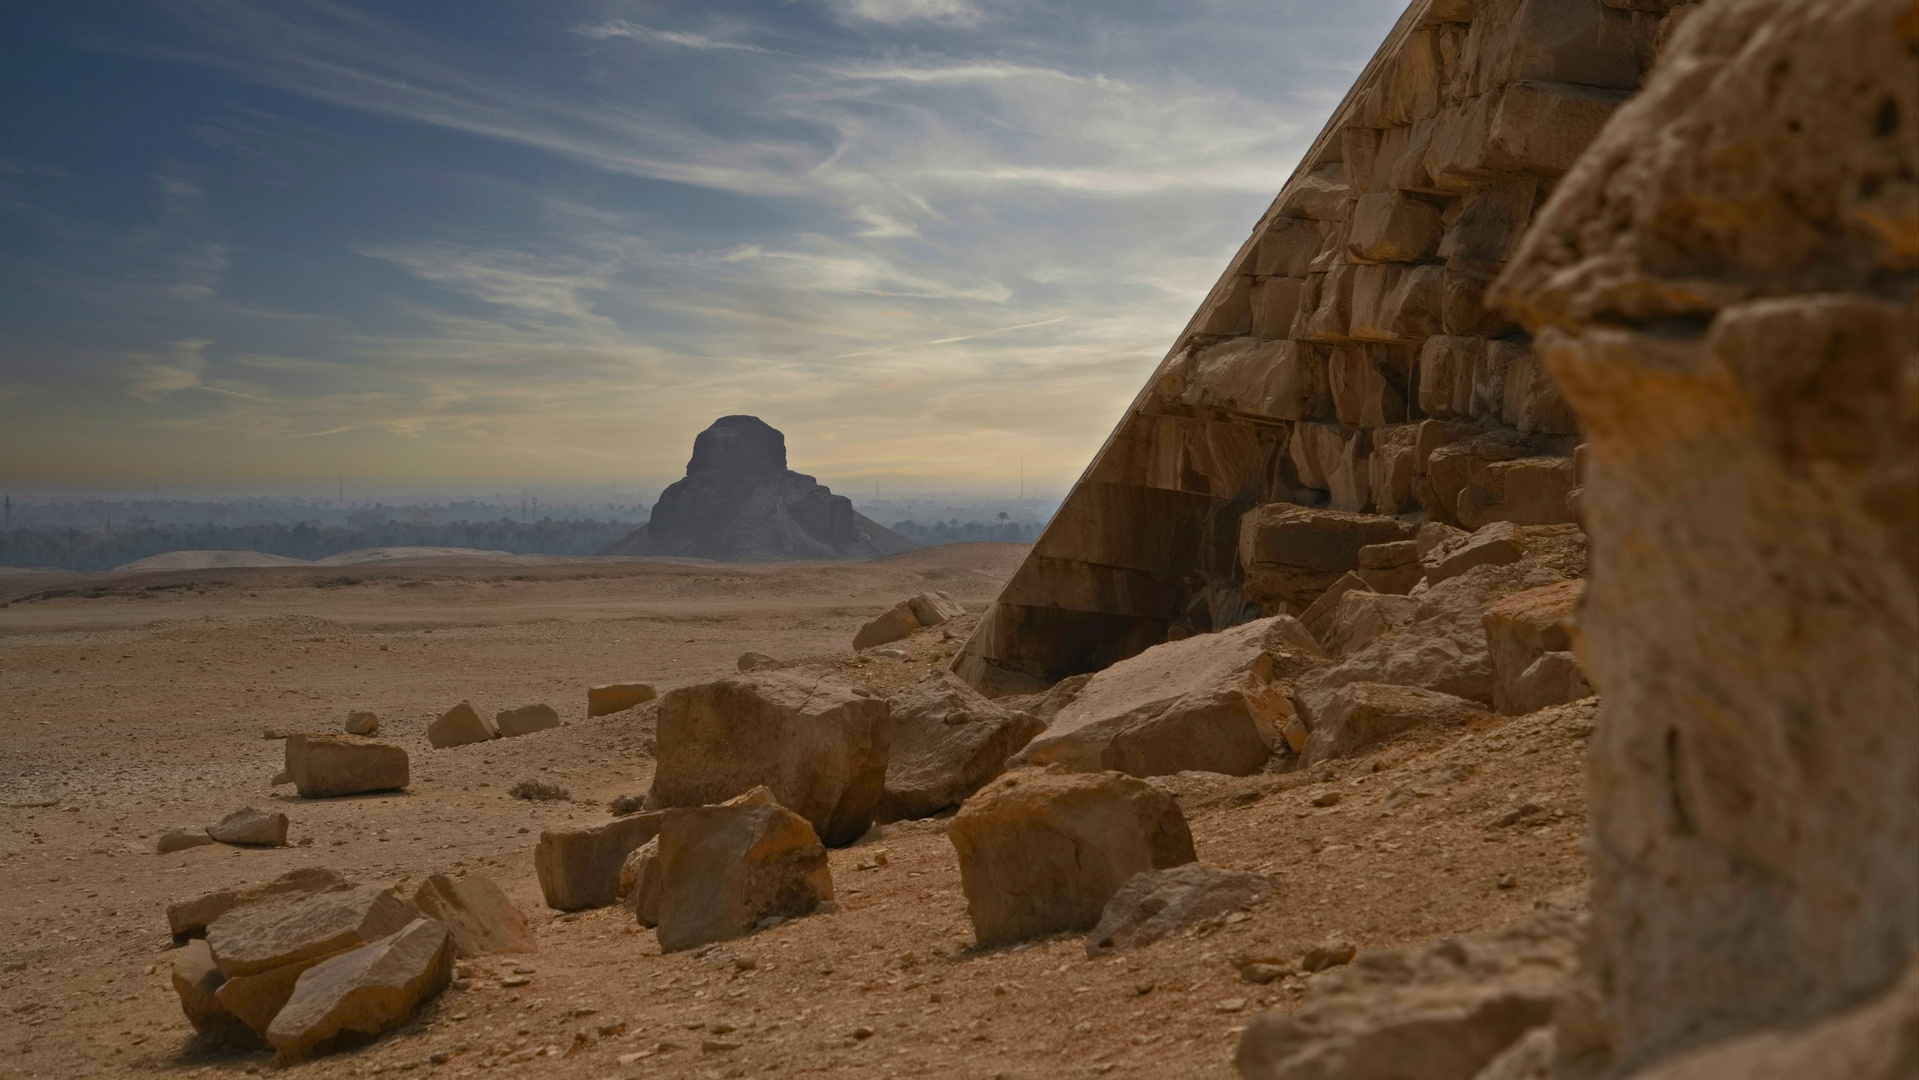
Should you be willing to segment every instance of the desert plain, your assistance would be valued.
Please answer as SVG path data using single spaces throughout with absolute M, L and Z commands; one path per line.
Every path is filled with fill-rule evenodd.
M 901 692 L 945 665 L 1028 549 L 1010 544 L 956 544 L 865 562 L 721 564 L 687 560 L 434 557 L 358 566 L 178 569 L 86 575 L 6 572 L 0 586 L 0 1077 L 222 1076 L 270 1071 L 306 1076 L 746 1077 L 813 1073 L 850 1077 L 1232 1077 L 1235 1036 L 1256 1009 L 1293 1007 L 1322 974 L 1298 970 L 1305 951 L 1328 942 L 1381 951 L 1502 926 L 1536 910 L 1583 906 L 1584 758 L 1593 701 L 1425 733 L 1313 770 L 1152 778 L 1180 802 L 1202 862 L 1272 877 L 1271 899 L 1142 949 L 1089 960 L 1080 934 L 985 950 L 975 944 L 944 819 L 885 824 L 829 856 L 837 908 L 712 948 L 668 955 L 623 905 L 569 914 L 545 908 L 532 864 L 540 829 L 606 822 L 611 799 L 647 790 L 657 704 L 588 720 L 588 685 L 644 679 L 665 690 L 728 675 L 744 651 L 823 668 L 883 696 Z M 430 873 L 483 873 L 532 921 L 538 953 L 461 960 L 455 982 L 398 1030 L 360 1048 L 280 1069 L 270 1055 L 209 1047 L 196 1038 L 172 989 L 167 904 L 303 867 L 328 867 L 359 881 L 412 887 Z M 412 781 L 406 792 L 312 801 L 272 786 L 286 731 L 337 731 L 350 710 L 376 711 L 382 738 L 409 751 Z M 461 699 L 486 712 L 544 701 L 562 714 L 562 727 L 477 745 L 430 750 L 425 725 Z M 855 630 L 905 596 L 933 588 L 953 595 L 969 615 L 898 644 L 899 657 L 852 651 Z M 214 844 L 158 855 L 154 841 L 168 827 L 199 828 L 244 805 L 289 815 L 289 846 L 251 849 Z M 529 801 L 508 793 L 523 778 L 559 785 L 568 799 Z M 1270 982 L 1241 975 L 1257 962 Z

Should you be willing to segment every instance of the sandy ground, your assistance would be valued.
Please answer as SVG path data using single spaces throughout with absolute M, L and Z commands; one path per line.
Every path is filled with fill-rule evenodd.
M 1296 961 L 1305 947 L 1340 936 L 1365 948 L 1404 946 L 1506 923 L 1540 906 L 1569 904 L 1584 886 L 1583 747 L 1592 725 L 1590 704 L 1421 737 L 1321 772 L 1160 778 L 1187 810 L 1202 861 L 1277 876 L 1277 897 L 1244 916 L 1119 957 L 1089 960 L 1074 935 L 994 951 L 974 948 L 952 849 L 939 820 L 888 825 L 831 857 L 840 911 L 794 921 L 703 955 L 661 956 L 653 936 L 617 907 L 564 918 L 542 906 L 530 855 L 542 826 L 606 821 L 605 801 L 648 784 L 651 710 L 585 720 L 586 685 L 641 678 L 668 688 L 725 675 L 743 650 L 834 666 L 880 693 L 904 688 L 945 662 L 972 621 L 920 632 L 901 659 L 857 659 L 846 647 L 860 623 L 916 590 L 946 589 L 977 613 L 1018 565 L 1024 547 L 975 543 L 920 551 L 870 563 L 736 566 L 668 561 L 547 560 L 504 566 L 446 557 L 351 566 L 0 577 L 0 1009 L 0 1077 L 220 1076 L 269 1070 L 270 1057 L 205 1049 L 194 1040 L 170 987 L 166 903 L 316 864 L 368 881 L 415 883 L 432 871 L 481 871 L 501 884 L 535 924 L 539 954 L 468 961 L 465 980 L 376 1044 L 284 1070 L 304 1076 L 738 1077 L 814 1073 L 853 1077 L 1230 1077 L 1233 1039 L 1253 1009 L 1292 1006 L 1309 991 L 1305 977 L 1255 985 L 1240 980 L 1234 960 Z M 414 781 L 407 794 L 306 802 L 267 785 L 282 751 L 261 729 L 336 729 L 349 709 L 378 711 L 384 738 L 410 750 Z M 463 697 L 488 712 L 541 700 L 560 710 L 564 727 L 482 746 L 428 750 L 425 723 Z M 216 845 L 158 856 L 152 841 L 167 826 L 201 826 L 244 804 L 289 813 L 295 847 L 248 851 Z M 509 798 L 506 787 L 526 776 L 562 784 L 571 800 L 535 803 Z

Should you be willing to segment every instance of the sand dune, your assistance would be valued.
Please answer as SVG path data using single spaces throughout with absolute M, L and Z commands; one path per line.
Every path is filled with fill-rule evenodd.
M 184 550 L 163 553 L 130 562 L 114 568 L 115 572 L 122 571 L 205 569 L 236 567 L 254 567 L 311 565 L 308 561 L 253 551 L 229 551 Z

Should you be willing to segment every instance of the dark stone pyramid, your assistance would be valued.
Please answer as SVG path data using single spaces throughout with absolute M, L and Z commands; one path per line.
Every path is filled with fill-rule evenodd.
M 796 559 L 859 559 L 880 557 L 911 549 L 917 545 L 856 512 L 847 497 L 835 495 L 811 476 L 788 470 L 784 434 L 754 416 L 737 415 L 720 418 L 696 437 L 686 477 L 665 489 L 653 510 L 649 522 L 605 549 L 601 554 L 683 556 L 729 561 Z

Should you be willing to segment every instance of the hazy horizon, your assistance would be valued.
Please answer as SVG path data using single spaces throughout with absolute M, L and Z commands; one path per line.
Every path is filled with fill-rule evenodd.
M 695 434 L 722 414 L 752 413 L 787 433 L 791 466 L 850 496 L 862 491 L 1017 490 L 1021 459 L 1028 489 L 1070 486 L 1397 15 L 1397 2 L 1155 5 L 993 3 L 986 0 L 804 0 L 776 5 L 619 2 L 360 6 L 328 0 L 105 0 L 8 7 L 0 161 L 0 489 L 303 492 L 389 493 L 607 484 L 656 489 L 680 475 Z

